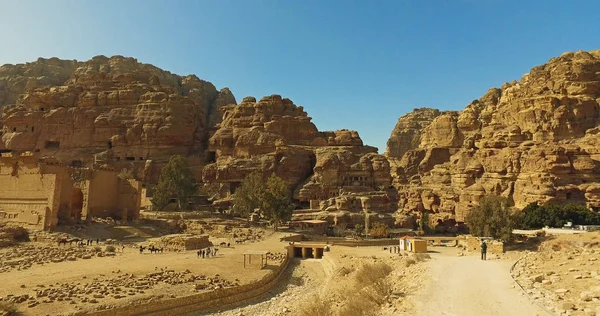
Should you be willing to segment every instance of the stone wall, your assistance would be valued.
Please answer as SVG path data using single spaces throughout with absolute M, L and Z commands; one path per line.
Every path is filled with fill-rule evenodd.
M 48 229 L 56 226 L 57 222 L 57 217 L 60 206 L 60 190 L 62 177 L 57 174 L 49 174 L 41 177 L 40 168 L 33 157 L 14 157 L 5 154 L 0 159 L 0 221 L 5 222 L 13 222 L 26 225 L 38 229 Z
M 16 156 L 4 152 L 0 158 L 0 221 L 21 223 L 37 229 L 53 229 L 59 223 L 70 223 L 75 220 L 85 219 L 89 216 L 135 219 L 139 214 L 141 185 L 138 181 L 121 179 L 116 171 L 106 170 L 95 170 L 84 168 L 74 168 L 42 160 L 30 153 L 26 153 Z
M 113 309 L 88 313 L 87 315 L 98 316 L 109 316 L 118 315 L 123 316 L 138 315 L 142 314 L 147 315 L 179 315 L 187 313 L 196 312 L 208 311 L 246 300 L 258 297 L 264 294 L 270 290 L 276 285 L 283 273 L 288 267 L 290 259 L 287 256 L 280 266 L 274 269 L 273 273 L 268 274 L 256 282 L 251 283 L 236 287 L 220 289 L 188 296 L 165 300 L 153 301 L 141 304 L 134 304 Z
M 459 244 L 465 247 L 466 250 L 472 252 L 481 252 L 481 240 L 476 237 L 467 236 L 463 239 L 459 240 Z M 504 242 L 494 240 L 490 241 L 486 241 L 487 245 L 487 254 L 501 254 L 505 252 L 504 247 Z

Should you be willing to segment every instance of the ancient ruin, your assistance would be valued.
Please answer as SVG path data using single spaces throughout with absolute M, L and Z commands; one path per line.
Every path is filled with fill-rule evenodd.
M 14 157 L 11 153 L 3 153 L 0 157 L 0 221 L 22 224 L 32 228 L 50 230 L 55 228 L 58 223 L 71 224 L 77 220 L 88 220 L 92 217 L 110 217 L 126 221 L 138 218 L 140 203 L 140 195 L 141 183 L 137 180 L 120 178 L 118 172 L 111 170 L 68 167 L 48 160 L 41 160 L 30 152 L 26 152 Z

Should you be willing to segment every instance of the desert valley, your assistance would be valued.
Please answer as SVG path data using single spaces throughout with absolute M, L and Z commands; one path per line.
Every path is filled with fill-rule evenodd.
M 417 108 L 398 119 L 384 150 L 366 145 L 356 130 L 320 131 L 302 106 L 281 95 L 236 98 L 228 88 L 220 88 L 194 75 L 180 76 L 125 56 L 97 56 L 85 62 L 52 58 L 0 68 L 0 315 L 479 315 L 600 315 L 600 51 L 568 52 L 532 69 L 521 78 L 490 89 L 459 112 Z

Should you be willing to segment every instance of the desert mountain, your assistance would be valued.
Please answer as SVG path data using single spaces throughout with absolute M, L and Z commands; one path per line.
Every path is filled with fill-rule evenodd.
M 494 194 L 508 197 L 519 209 L 532 202 L 564 201 L 585 204 L 590 208 L 600 212 L 600 51 L 566 53 L 532 69 L 519 80 L 489 90 L 484 96 L 468 105 L 464 110 L 443 112 L 426 108 L 416 109 L 400 118 L 389 139 L 386 155 L 390 161 L 394 183 L 400 194 L 399 211 L 407 213 L 427 211 L 431 213 L 434 224 L 452 224 L 463 221 L 465 213 L 484 195 Z

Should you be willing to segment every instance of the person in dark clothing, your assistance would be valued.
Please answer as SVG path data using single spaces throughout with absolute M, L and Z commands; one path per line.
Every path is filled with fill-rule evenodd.
M 481 246 L 481 260 L 486 260 L 487 245 L 485 241 L 482 241 Z
M 202 257 L 203 258 L 205 258 L 205 250 L 203 250 L 201 251 Z

